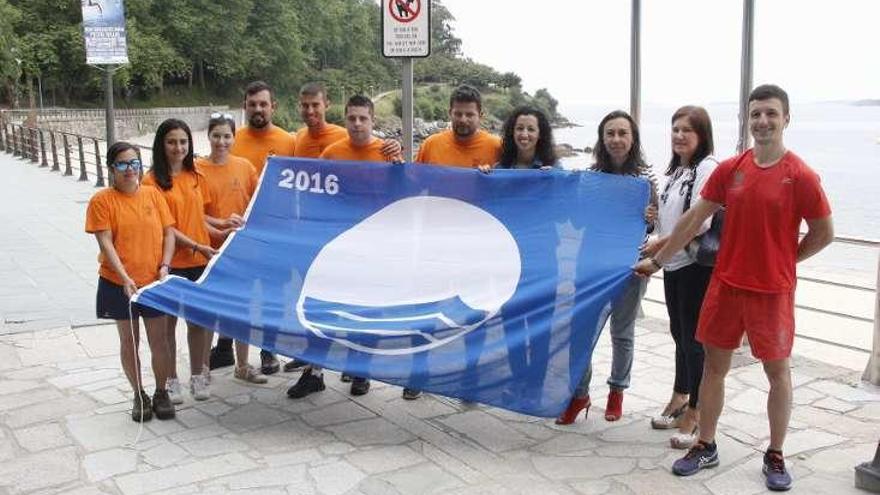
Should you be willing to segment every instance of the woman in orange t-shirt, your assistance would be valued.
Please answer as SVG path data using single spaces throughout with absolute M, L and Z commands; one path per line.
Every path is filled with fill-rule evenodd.
M 212 238 L 212 246 L 219 248 L 230 233 L 244 224 L 243 216 L 255 191 L 258 179 L 256 168 L 248 159 L 229 154 L 235 139 L 235 124 L 231 115 L 217 113 L 211 115 L 208 126 L 208 134 L 212 153 L 206 158 L 196 159 L 197 170 L 205 177 L 206 189 L 210 202 L 206 207 L 208 221 L 220 234 Z M 235 341 L 235 358 L 231 360 L 236 363 L 234 377 L 248 382 L 261 384 L 267 382 L 267 378 L 248 364 L 249 346 L 247 342 Z M 227 356 L 232 353 L 232 340 L 221 336 L 218 340 L 216 355 Z M 210 346 L 214 335 L 209 334 L 203 354 L 206 360 L 204 367 L 209 368 Z
M 154 411 L 159 419 L 174 418 L 174 408 L 164 387 L 169 371 L 163 314 L 157 310 L 128 301 L 137 289 L 167 276 L 174 248 L 173 219 L 160 193 L 153 188 L 140 186 L 141 163 L 135 147 L 129 143 L 117 142 L 107 150 L 107 162 L 111 185 L 95 194 L 88 204 L 85 231 L 95 235 L 101 252 L 97 300 L 97 318 L 115 319 L 120 341 L 120 357 L 125 374 L 135 392 L 131 419 L 138 422 L 150 420 Z M 142 317 L 151 351 L 156 390 L 152 401 L 143 389 L 138 351 L 140 317 Z
M 204 179 L 195 169 L 192 145 L 192 135 L 187 123 L 176 119 L 167 119 L 158 127 L 153 144 L 153 164 L 143 183 L 157 186 L 161 192 L 175 221 L 174 232 L 177 248 L 172 259 L 170 273 L 194 281 L 200 278 L 209 260 L 216 252 L 210 245 L 209 226 L 205 217 L 205 205 L 210 202 Z M 187 338 L 189 347 L 191 372 L 190 391 L 195 400 L 205 400 L 210 397 L 209 380 L 203 365 L 205 342 L 209 334 L 205 329 L 187 321 Z M 178 404 L 183 402 L 181 387 L 176 372 L 176 337 L 175 333 L 177 317 L 168 315 L 166 319 L 166 333 L 172 370 L 169 375 L 167 387 L 173 403 Z

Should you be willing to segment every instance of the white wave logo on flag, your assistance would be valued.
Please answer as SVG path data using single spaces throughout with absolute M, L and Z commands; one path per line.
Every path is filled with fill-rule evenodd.
M 396 201 L 341 234 L 323 247 L 308 269 L 296 307 L 299 321 L 317 336 L 329 338 L 358 351 L 386 355 L 403 355 L 436 348 L 462 336 L 496 315 L 514 293 L 521 273 L 520 251 L 512 235 L 502 223 L 484 210 L 459 200 L 432 196 L 418 196 Z M 392 347 L 386 338 L 381 348 L 366 344 L 358 335 L 410 337 L 393 341 L 402 343 Z

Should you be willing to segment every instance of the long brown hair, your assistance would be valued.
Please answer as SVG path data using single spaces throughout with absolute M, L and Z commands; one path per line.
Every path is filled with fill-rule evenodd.
M 712 126 L 710 118 L 704 107 L 687 105 L 680 108 L 674 113 L 671 119 L 671 124 L 683 117 L 687 118 L 690 125 L 694 130 L 698 138 L 698 145 L 690 163 L 684 164 L 681 163 L 681 158 L 673 151 L 668 168 L 665 172 L 665 175 L 670 176 L 681 166 L 691 167 L 699 163 L 708 156 L 714 154 L 714 146 Z
M 639 127 L 634 120 L 627 112 L 620 110 L 615 110 L 606 115 L 599 124 L 597 133 L 598 135 L 596 144 L 593 152 L 595 163 L 591 166 L 591 170 L 609 173 L 616 173 L 612 163 L 611 156 L 606 147 L 603 138 L 605 125 L 610 121 L 615 119 L 622 118 L 628 121 L 630 125 L 633 139 L 632 145 L 622 169 L 620 172 L 625 175 L 638 175 L 644 170 L 649 168 L 644 158 L 641 146 Z

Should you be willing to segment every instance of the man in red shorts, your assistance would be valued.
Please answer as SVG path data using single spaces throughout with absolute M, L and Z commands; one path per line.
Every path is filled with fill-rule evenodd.
M 687 476 L 719 463 L 715 436 L 724 398 L 724 380 L 729 370 L 733 351 L 739 347 L 744 333 L 748 336 L 753 355 L 761 360 L 769 381 L 768 414 L 770 426 L 770 444 L 764 456 L 764 472 L 768 489 L 781 491 L 791 488 L 791 477 L 785 467 L 782 450 L 790 416 L 792 391 L 789 360 L 794 336 L 794 293 L 796 282 L 796 264 L 821 251 L 834 238 L 831 211 L 817 174 L 783 145 L 783 131 L 790 121 L 788 95 L 775 85 L 762 85 L 753 90 L 749 98 L 749 127 L 755 142 L 754 148 L 719 165 L 702 191 L 700 200 L 680 219 L 667 244 L 653 257 L 639 262 L 634 269 L 640 275 L 649 276 L 661 268 L 662 264 L 697 234 L 700 225 L 724 205 L 726 214 L 716 266 L 701 311 L 696 338 L 703 343 L 706 353 L 700 400 L 699 440 L 684 457 L 675 462 L 672 469 L 676 475 Z M 809 228 L 806 236 L 799 241 L 799 229 L 803 219 Z

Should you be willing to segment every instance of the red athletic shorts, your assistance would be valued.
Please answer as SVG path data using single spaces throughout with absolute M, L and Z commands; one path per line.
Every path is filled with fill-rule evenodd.
M 790 357 L 794 335 L 794 291 L 782 293 L 764 293 L 736 288 L 723 282 L 714 275 L 711 280 L 704 299 L 700 314 L 696 338 L 701 343 L 724 349 L 734 350 L 740 347 L 743 334 L 747 334 L 753 356 L 763 361 L 771 361 Z

